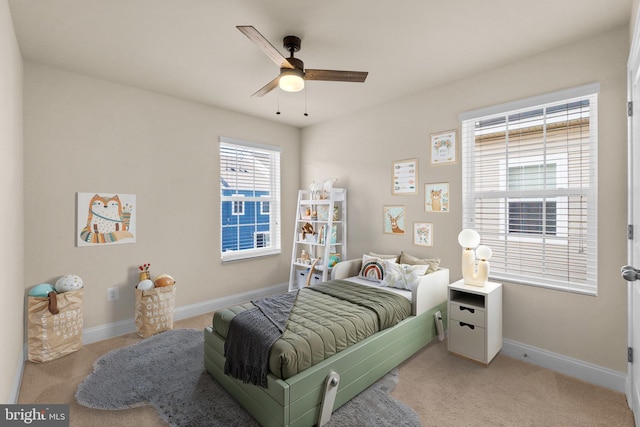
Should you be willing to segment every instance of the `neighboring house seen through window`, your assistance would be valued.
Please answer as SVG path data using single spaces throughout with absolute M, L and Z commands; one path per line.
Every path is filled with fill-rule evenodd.
M 228 261 L 280 253 L 280 148 L 231 139 L 222 137 L 220 141 L 220 187 L 221 209 L 221 260 Z
M 492 248 L 493 255 L 490 261 L 492 279 L 521 283 L 595 295 L 597 291 L 597 96 L 599 85 L 593 84 L 516 102 L 461 114 L 462 126 L 463 194 L 463 228 L 473 228 L 481 235 L 481 243 Z

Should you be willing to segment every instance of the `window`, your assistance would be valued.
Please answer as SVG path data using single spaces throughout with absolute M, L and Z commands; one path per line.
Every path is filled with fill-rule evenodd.
M 244 201 L 240 200 L 235 200 L 233 201 L 232 202 L 232 215 L 243 215 L 244 213 Z M 237 196 L 244 196 L 241 194 Z
M 221 256 L 222 262 L 280 253 L 280 148 L 230 139 L 222 137 L 220 141 L 220 187 L 221 209 Z
M 268 247 L 269 243 L 269 232 L 261 232 L 255 234 L 255 247 L 258 248 Z
M 261 201 L 261 213 L 264 215 L 268 215 L 269 213 L 269 201 Z
M 462 114 L 463 210 L 463 228 L 472 228 L 480 233 L 482 244 L 492 247 L 491 278 L 588 294 L 597 294 L 597 101 L 598 83 Z

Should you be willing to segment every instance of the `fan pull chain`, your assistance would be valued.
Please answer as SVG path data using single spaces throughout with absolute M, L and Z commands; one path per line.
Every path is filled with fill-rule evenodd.
M 306 117 L 308 116 L 307 109 L 307 101 L 308 87 L 304 89 L 305 93 L 305 109 L 304 116 Z
M 279 98 L 280 100 L 280 88 L 278 88 L 277 97 L 277 110 L 276 115 L 280 115 L 281 114 L 280 111 Z

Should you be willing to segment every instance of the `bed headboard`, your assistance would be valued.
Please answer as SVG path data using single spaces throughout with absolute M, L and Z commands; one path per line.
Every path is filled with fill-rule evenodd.
M 350 277 L 357 276 L 361 268 L 362 263 L 362 259 L 352 259 L 350 260 L 341 261 L 334 266 L 331 272 L 331 279 L 344 279 Z
M 449 284 L 449 270 L 446 268 L 439 268 L 436 272 L 425 275 L 418 286 L 412 290 L 412 296 L 413 314 L 418 315 L 447 300 L 447 288 Z M 362 259 L 354 259 L 342 261 L 335 265 L 331 273 L 331 279 L 344 279 L 358 275 L 362 264 Z

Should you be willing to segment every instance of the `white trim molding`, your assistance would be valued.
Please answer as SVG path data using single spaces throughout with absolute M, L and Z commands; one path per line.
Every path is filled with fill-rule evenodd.
M 286 292 L 288 288 L 288 283 L 282 283 L 277 285 L 215 299 L 185 306 L 179 307 L 174 310 L 174 320 L 180 320 L 208 313 L 223 308 L 266 296 Z M 110 338 L 122 335 L 136 331 L 135 318 L 125 320 L 85 329 L 83 331 L 83 344 L 88 344 Z
M 627 376 L 625 372 L 616 371 L 546 350 L 538 348 L 514 341 L 503 339 L 503 344 L 502 353 L 507 356 L 522 360 L 544 368 L 552 370 L 568 376 L 576 378 L 586 382 L 604 387 L 621 393 L 625 393 L 625 384 Z
M 282 283 L 277 285 L 215 299 L 186 306 L 176 308 L 174 312 L 174 320 L 180 320 L 208 313 L 226 307 L 246 302 L 255 299 L 275 294 L 286 292 L 288 289 L 288 283 Z M 83 329 L 83 344 L 89 344 L 129 333 L 136 332 L 135 320 L 132 318 L 121 321 L 111 323 L 95 327 Z M 19 395 L 24 368 L 27 358 L 27 344 L 25 343 L 23 347 L 21 358 L 22 362 L 16 371 L 9 398 L 9 403 L 17 403 Z

